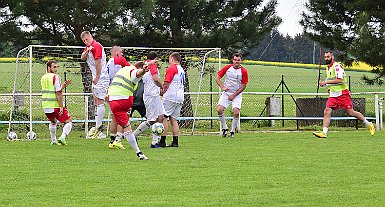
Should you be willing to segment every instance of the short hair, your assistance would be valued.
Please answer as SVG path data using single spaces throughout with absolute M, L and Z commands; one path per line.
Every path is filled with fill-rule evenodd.
M 52 66 L 52 64 L 57 64 L 57 61 L 53 60 L 51 60 L 47 62 L 47 71 L 48 73 L 48 68 Z
M 240 53 L 235 53 L 232 55 L 232 59 L 235 57 L 240 57 L 242 60 L 242 54 Z
M 121 49 L 121 47 L 116 45 L 115 45 L 111 48 L 110 53 L 111 51 L 111 56 L 114 56 L 117 51 Z
M 172 57 L 175 61 L 180 62 L 181 62 L 181 56 L 178 52 L 174 52 L 169 56 Z
M 88 36 L 92 34 L 88 31 L 83 31 L 81 34 L 81 39 L 82 39 L 86 36 Z
M 324 52 L 326 53 L 324 54 L 329 53 L 332 55 L 334 55 L 333 52 L 333 51 L 328 50 Z
M 153 59 L 157 58 L 157 52 L 155 51 L 150 51 L 147 55 L 147 59 L 151 60 L 155 60 Z
M 143 61 L 139 61 L 134 64 L 135 68 L 143 68 L 144 64 L 144 62 Z

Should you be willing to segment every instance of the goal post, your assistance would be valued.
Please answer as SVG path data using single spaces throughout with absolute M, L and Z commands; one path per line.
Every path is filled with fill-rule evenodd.
M 86 122 L 93 123 L 93 100 L 90 95 L 91 89 L 92 76 L 87 64 L 79 58 L 85 47 L 79 46 L 61 46 L 31 45 L 18 52 L 13 80 L 12 99 L 9 109 L 9 113 L 8 132 L 13 131 L 18 133 L 22 132 L 26 133 L 33 130 L 37 132 L 46 131 L 46 126 L 41 123 L 48 123 L 41 107 L 41 92 L 40 79 L 46 72 L 46 64 L 48 60 L 56 60 L 59 64 L 58 74 L 61 76 L 62 82 L 66 79 L 72 79 L 72 83 L 67 89 L 67 93 L 63 94 L 67 102 L 67 106 L 74 123 L 81 123 L 84 128 Z M 206 125 L 210 120 L 195 119 L 196 116 L 206 117 L 213 113 L 213 99 L 217 100 L 217 97 L 213 98 L 213 94 L 203 96 L 201 92 L 219 92 L 215 84 L 215 75 L 220 66 L 221 48 L 160 48 L 126 47 L 122 46 L 123 54 L 130 63 L 145 60 L 148 52 L 155 51 L 158 53 L 160 74 L 162 80 L 165 74 L 165 70 L 169 65 L 168 61 L 169 55 L 173 52 L 177 52 L 181 54 L 182 59 L 181 64 L 186 73 L 185 96 L 185 101 L 182 108 L 181 117 L 179 121 L 181 129 L 186 132 L 192 130 L 197 126 L 197 122 L 202 122 L 201 125 Z M 110 56 L 110 47 L 104 47 L 108 59 Z M 139 116 L 134 114 L 133 122 Z M 108 121 L 106 112 L 104 121 Z M 45 130 L 39 130 L 42 126 Z

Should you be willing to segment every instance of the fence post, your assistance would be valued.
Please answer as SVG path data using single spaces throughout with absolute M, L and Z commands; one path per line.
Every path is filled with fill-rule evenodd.
M 379 123 L 380 125 L 379 120 L 379 105 L 378 94 L 375 94 L 374 98 L 375 110 L 375 114 L 376 126 L 376 130 L 379 130 Z
M 282 100 L 281 101 L 282 107 L 281 114 L 282 112 L 282 117 L 284 117 L 284 94 L 283 96 L 284 90 L 284 75 L 282 75 L 281 78 L 281 86 L 282 86 L 281 90 L 282 94 L 281 96 Z M 282 127 L 284 127 L 284 121 L 282 118 Z

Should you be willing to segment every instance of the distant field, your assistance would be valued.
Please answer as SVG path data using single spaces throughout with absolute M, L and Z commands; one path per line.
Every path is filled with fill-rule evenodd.
M 380 132 L 372 138 L 366 130 L 352 130 L 341 132 L 331 131 L 328 139 L 317 139 L 309 132 L 236 134 L 236 139 L 223 139 L 216 135 L 192 136 L 181 136 L 179 148 L 149 149 L 150 138 L 140 138 L 139 144 L 143 152 L 150 158 L 146 161 L 139 161 L 129 145 L 125 143 L 126 150 L 108 150 L 108 140 L 88 140 L 79 138 L 81 133 L 71 133 L 68 139 L 68 146 L 50 146 L 48 139 L 32 141 L 8 142 L 0 139 L 0 206 L 150 206 L 368 206 L 385 206 L 385 176 L 383 172 L 385 161 L 385 132 Z

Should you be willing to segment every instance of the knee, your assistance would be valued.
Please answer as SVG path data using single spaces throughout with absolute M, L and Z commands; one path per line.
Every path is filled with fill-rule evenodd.
M 218 105 L 217 110 L 218 115 L 222 115 L 224 110 L 224 108 L 219 106 Z
M 331 108 L 325 108 L 324 112 L 324 116 L 327 116 L 331 114 L 332 110 Z

